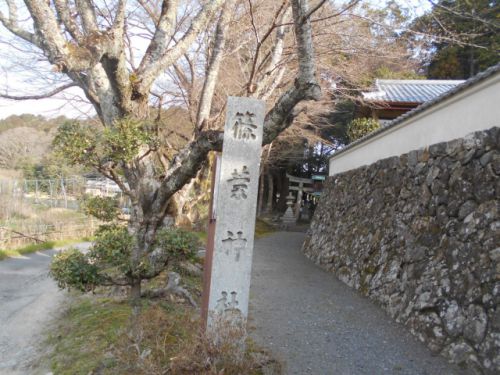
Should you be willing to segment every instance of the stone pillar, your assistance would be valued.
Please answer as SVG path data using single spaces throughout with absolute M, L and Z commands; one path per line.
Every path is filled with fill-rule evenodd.
M 248 314 L 249 292 L 254 239 L 259 173 L 265 106 L 265 102 L 256 99 L 229 97 L 227 107 L 222 158 L 214 201 L 216 222 L 210 284 L 209 288 L 207 325 L 209 332 L 217 331 L 218 327 L 216 323 L 220 320 L 245 323 Z
M 291 192 L 290 193 L 287 197 L 287 205 L 288 207 L 284 214 L 282 218 L 282 229 L 287 229 L 292 226 L 296 224 L 296 219 L 295 217 L 292 209 L 293 203 L 294 198 Z

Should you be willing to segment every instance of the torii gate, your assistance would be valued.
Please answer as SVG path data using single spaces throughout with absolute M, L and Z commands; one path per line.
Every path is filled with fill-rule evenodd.
M 297 191 L 297 197 L 295 205 L 295 211 L 294 213 L 297 220 L 300 214 L 300 210 L 303 194 L 304 192 L 308 193 L 312 193 L 315 191 L 312 185 L 314 184 L 314 180 L 312 179 L 296 177 L 289 174 L 285 174 L 289 182 L 289 191 Z M 298 184 L 298 186 L 291 186 L 292 183 Z M 305 186 L 310 185 L 312 186 Z

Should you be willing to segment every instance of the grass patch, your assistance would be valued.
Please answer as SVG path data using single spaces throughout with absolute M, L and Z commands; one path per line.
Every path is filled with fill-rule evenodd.
M 259 219 L 256 220 L 255 233 L 255 237 L 257 238 L 261 238 L 269 235 L 275 232 L 276 230 L 275 228 L 263 220 Z
M 59 320 L 54 334 L 49 338 L 49 342 L 55 349 L 51 359 L 51 368 L 55 374 L 67 375 L 90 374 L 97 370 L 105 374 L 113 374 L 106 370 L 112 370 L 116 362 L 108 352 L 113 348 L 121 334 L 122 327 L 126 327 L 131 313 L 130 306 L 126 303 L 119 303 L 104 299 L 94 299 L 82 297 L 77 299 Z
M 99 295 L 88 295 L 75 294 L 66 312 L 56 319 L 46 346 L 51 348 L 51 353 L 43 360 L 45 367 L 50 367 L 54 375 L 86 375 L 90 374 L 111 375 L 153 375 L 168 374 L 241 375 L 282 374 L 281 365 L 269 357 L 266 352 L 259 348 L 249 338 L 242 358 L 240 351 L 235 350 L 234 342 L 227 341 L 215 344 L 200 333 L 200 312 L 178 297 L 151 300 L 143 297 L 139 315 L 133 315 L 132 310 L 125 298 L 105 298 L 101 296 L 109 292 L 110 288 L 98 288 Z M 182 274 L 182 283 L 191 293 L 198 303 L 201 292 L 201 278 L 193 275 Z M 145 290 L 166 285 L 168 269 L 155 278 L 143 284 Z M 262 366 L 267 366 L 264 373 Z
M 205 244 L 207 240 L 207 232 L 205 231 L 194 231 L 196 232 L 191 232 L 196 236 L 197 236 L 200 242 L 200 243 Z
M 134 318 L 127 302 L 106 298 L 86 296 L 78 296 L 67 311 L 56 321 L 56 326 L 47 344 L 54 349 L 50 357 L 50 367 L 55 375 L 86 375 L 91 374 L 114 375 L 153 375 L 158 374 L 255 375 L 263 373 L 256 359 L 269 358 L 249 340 L 247 344 L 247 351 L 242 362 L 237 362 L 230 346 L 217 346 L 210 343 L 199 334 L 199 313 L 189 306 L 165 300 L 157 301 L 144 300 L 140 314 Z M 281 374 L 280 365 L 275 364 L 276 371 L 267 373 Z M 131 321 L 138 323 L 132 328 Z
M 65 246 L 76 243 L 81 242 L 91 241 L 91 238 L 87 237 L 82 238 L 68 240 L 48 241 L 40 243 L 30 244 L 19 248 L 11 249 L 0 250 L 0 260 L 3 260 L 8 257 L 14 257 L 32 253 L 39 251 L 47 250 L 52 249 L 56 247 L 60 247 Z
M 51 241 L 46 242 L 27 245 L 23 247 L 15 249 L 0 250 L 0 261 L 8 257 L 16 256 L 20 256 L 24 254 L 27 254 L 43 250 L 47 250 L 52 248 L 55 246 L 55 242 Z

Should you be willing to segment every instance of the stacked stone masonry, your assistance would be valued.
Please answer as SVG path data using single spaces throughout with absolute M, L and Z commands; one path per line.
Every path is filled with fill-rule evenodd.
M 438 353 L 478 374 L 500 374 L 500 368 L 500 210 L 500 128 L 474 133 L 464 138 L 438 144 L 397 157 L 386 158 L 370 165 L 329 177 L 304 246 L 305 254 L 347 284 L 376 301 L 397 321 L 405 325 L 434 352 Z

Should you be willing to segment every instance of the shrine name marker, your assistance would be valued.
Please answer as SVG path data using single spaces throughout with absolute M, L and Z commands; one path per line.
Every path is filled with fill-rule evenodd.
M 216 222 L 208 302 L 208 329 L 212 328 L 216 318 L 245 322 L 248 314 L 249 293 L 254 239 L 260 161 L 265 110 L 265 102 L 257 99 L 233 97 L 228 97 L 222 157 L 220 166 L 216 192 L 214 199 Z

